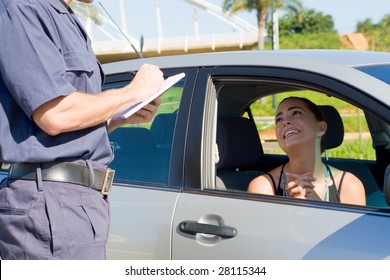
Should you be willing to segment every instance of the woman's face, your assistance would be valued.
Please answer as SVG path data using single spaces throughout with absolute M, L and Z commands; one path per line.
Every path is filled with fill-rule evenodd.
M 291 98 L 283 101 L 277 109 L 275 118 L 276 132 L 276 137 L 281 148 L 287 153 L 292 148 L 297 148 L 300 146 L 308 148 L 310 147 L 314 147 L 317 139 L 320 141 L 321 136 L 326 132 L 326 123 L 323 121 L 318 121 L 313 113 L 309 110 L 304 101 L 295 98 Z

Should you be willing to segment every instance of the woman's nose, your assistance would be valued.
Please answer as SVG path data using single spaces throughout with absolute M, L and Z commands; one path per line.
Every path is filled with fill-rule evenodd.
M 291 125 L 291 123 L 290 119 L 287 118 L 283 120 L 283 126 Z

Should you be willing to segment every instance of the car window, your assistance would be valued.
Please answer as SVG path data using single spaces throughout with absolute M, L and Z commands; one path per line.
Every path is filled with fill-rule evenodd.
M 390 66 L 386 65 L 375 65 L 377 66 L 362 67 L 356 68 L 359 70 L 374 77 L 383 81 L 387 83 L 388 84 L 390 84 Z
M 275 119 L 274 121 L 275 110 L 272 105 L 272 99 L 276 97 L 276 105 L 284 98 L 290 96 L 295 96 L 306 97 L 321 107 L 326 106 L 330 106 L 336 109 L 341 118 L 343 129 L 343 135 L 340 144 L 325 151 L 322 155 L 324 163 L 342 170 L 349 171 L 360 179 L 365 187 L 366 195 L 366 203 L 368 206 L 381 207 L 387 207 L 383 196 L 381 180 L 383 176 L 378 170 L 378 166 L 376 160 L 376 154 L 368 124 L 364 112 L 355 106 L 337 98 L 317 92 L 309 90 L 303 90 L 269 96 L 261 99 L 250 106 L 259 134 L 264 155 L 265 162 L 272 162 L 272 158 L 280 160 L 274 160 L 277 164 L 267 167 L 271 164 L 263 164 L 262 169 L 266 172 L 282 163 L 278 155 L 283 157 L 284 153 L 277 143 L 274 131 L 275 127 Z M 331 126 L 327 128 L 331 131 L 330 137 L 339 137 L 333 131 L 335 128 Z
M 164 184 L 168 184 L 169 169 L 172 145 L 177 113 L 183 90 L 184 79 L 166 91 L 161 97 L 161 104 L 152 122 L 150 123 L 124 126 L 113 131 L 109 136 L 114 152 L 114 160 L 110 163 L 110 167 L 115 169 L 115 179 L 121 181 L 121 180 Z
M 367 114 L 361 109 L 333 95 L 308 87 L 292 84 L 278 84 L 274 82 L 254 81 L 248 81 L 242 84 L 237 80 L 228 84 L 217 84 L 218 100 L 218 117 L 216 138 L 218 157 L 215 161 L 216 171 L 215 188 L 220 190 L 237 191 L 247 192 L 248 185 L 256 177 L 262 175 L 287 162 L 288 158 L 277 143 L 275 132 L 275 118 L 276 106 L 285 98 L 290 96 L 305 97 L 325 109 L 333 108 L 341 119 L 339 132 L 334 132 L 334 126 L 330 127 L 329 142 L 336 142 L 322 154 L 323 162 L 338 169 L 347 171 L 358 177 L 363 183 L 366 193 L 366 202 L 368 206 L 387 208 L 382 189 L 383 183 L 383 174 L 377 161 L 373 141 L 367 119 Z
M 11 165 L 7 164 L 0 162 L 0 171 L 2 171 L 7 172 L 10 166 Z
M 333 97 L 310 90 L 298 90 L 296 91 L 269 96 L 262 98 L 250 106 L 251 111 L 255 119 L 265 153 L 280 154 L 285 154 L 279 147 L 276 142 L 276 137 L 274 132 L 275 126 L 275 105 L 285 98 L 289 96 L 305 97 L 312 101 L 318 105 L 325 105 L 334 107 L 340 113 L 344 128 L 344 137 L 342 145 L 328 150 L 327 153 L 328 157 L 362 160 L 375 160 L 376 156 L 365 115 L 363 111 L 355 106 L 337 98 Z

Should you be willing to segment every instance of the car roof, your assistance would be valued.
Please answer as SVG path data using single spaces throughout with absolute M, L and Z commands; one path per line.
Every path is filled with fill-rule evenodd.
M 379 65 L 390 66 L 390 53 L 365 51 L 343 50 L 279 50 L 277 51 L 244 51 L 222 52 L 168 56 L 138 59 L 104 64 L 103 69 L 107 75 L 118 73 L 123 73 L 137 71 L 142 64 L 147 63 L 154 64 L 163 69 L 195 67 L 248 66 L 265 67 L 273 67 L 296 70 L 314 73 L 334 79 L 350 85 L 361 90 L 388 105 L 390 104 L 390 85 L 361 71 L 354 68 L 360 67 L 379 66 Z
M 280 50 L 276 51 L 246 51 L 218 52 L 157 57 L 131 60 L 104 64 L 104 67 L 107 74 L 123 71 L 136 71 L 142 64 L 147 63 L 155 64 L 162 68 L 172 68 L 202 66 L 202 67 L 213 66 L 260 66 L 277 66 L 282 67 L 295 68 L 299 61 L 299 69 L 312 68 L 314 60 L 318 63 L 338 65 L 346 67 L 359 67 L 377 65 L 390 65 L 390 53 L 346 50 Z

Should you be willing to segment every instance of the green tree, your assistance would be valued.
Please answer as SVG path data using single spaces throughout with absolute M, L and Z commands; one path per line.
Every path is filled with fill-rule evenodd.
M 363 33 L 369 33 L 375 29 L 376 27 L 374 23 L 373 23 L 371 19 L 367 19 L 363 21 L 359 21 L 357 24 L 356 32 Z
M 338 49 L 342 47 L 342 43 L 337 33 L 334 28 L 334 23 L 333 18 L 329 15 L 325 15 L 321 12 L 318 12 L 312 9 L 301 9 L 298 13 L 291 10 L 283 15 L 279 21 L 280 47 L 284 49 Z
M 299 11 L 302 7 L 300 0 L 224 0 L 223 6 L 223 10 L 231 13 L 235 13 L 239 11 L 245 10 L 252 11 L 256 11 L 258 28 L 258 49 L 263 51 L 264 47 L 264 36 L 266 28 L 266 22 L 267 16 L 272 8 L 273 2 L 276 9 L 284 9 L 292 11 L 299 13 Z
M 371 46 L 371 50 L 390 52 L 390 15 L 385 15 L 378 24 L 373 23 L 371 19 L 367 19 L 359 22 L 357 24 L 356 32 L 363 33 L 369 41 Z
M 334 23 L 333 18 L 329 15 L 325 15 L 321 12 L 318 12 L 312 9 L 307 10 L 301 10 L 299 15 L 295 14 L 287 13 L 279 20 L 280 34 L 283 36 L 294 34 L 303 34 L 326 33 L 336 33 L 334 27 Z

